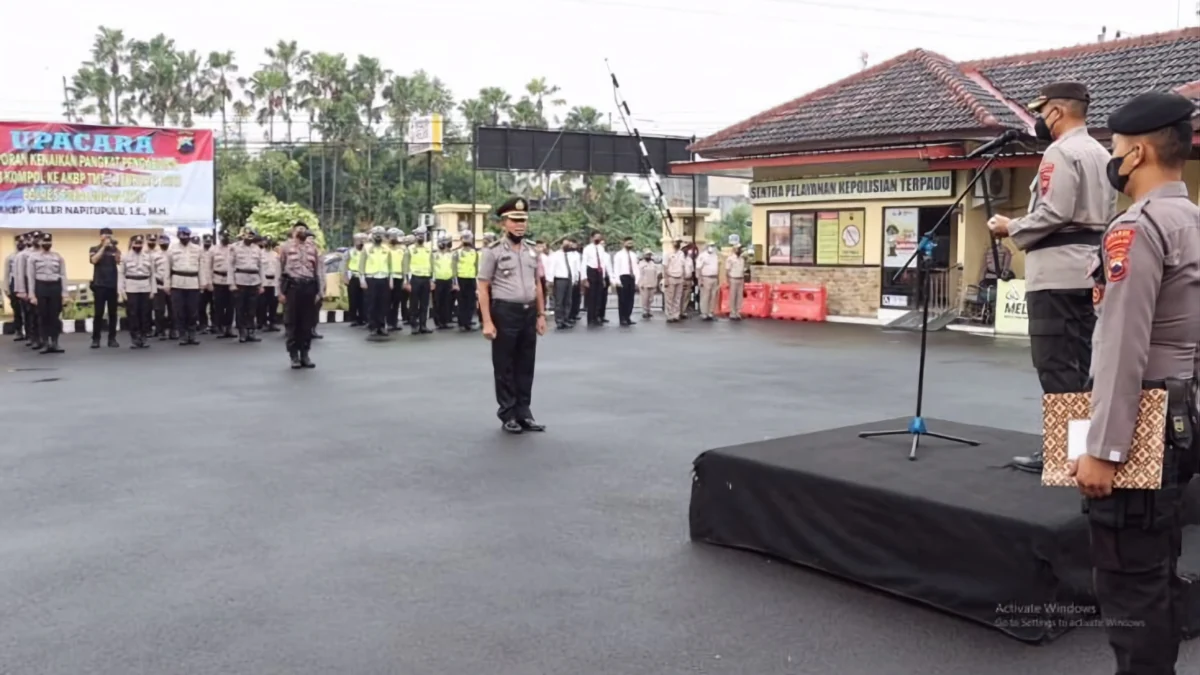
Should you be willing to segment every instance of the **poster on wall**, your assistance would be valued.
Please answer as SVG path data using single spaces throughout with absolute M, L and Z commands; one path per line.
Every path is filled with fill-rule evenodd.
M 214 221 L 213 134 L 211 130 L 187 130 L 28 122 L 0 122 L 0 227 L 32 230 L 121 228 L 212 227 Z
M 816 217 L 816 265 L 838 265 L 840 250 L 840 221 L 838 212 L 819 212 Z
M 785 212 L 769 213 L 768 230 L 769 249 L 768 256 L 768 263 L 775 264 L 789 264 L 791 260 L 791 225 L 790 214 Z
M 846 211 L 838 214 L 839 218 L 838 227 L 838 245 L 839 249 L 838 264 L 845 265 L 864 265 L 863 227 L 864 213 L 860 211 Z
M 1000 280 L 997 284 L 995 322 L 995 333 L 1003 335 L 1015 335 L 1024 336 L 1029 334 L 1029 323 L 1025 287 L 1025 281 L 1020 279 L 1014 279 L 1009 281 Z
M 815 251 L 814 247 L 815 237 L 815 218 L 813 213 L 792 213 L 791 218 L 792 231 L 791 248 L 791 263 L 796 264 L 813 264 L 815 260 Z
M 919 237 L 919 211 L 915 208 L 894 208 L 884 210 L 884 223 L 883 235 L 884 246 L 882 267 L 887 268 L 903 268 L 915 252 Z

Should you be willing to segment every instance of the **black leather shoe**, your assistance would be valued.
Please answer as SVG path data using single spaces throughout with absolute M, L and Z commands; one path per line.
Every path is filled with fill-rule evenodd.
M 99 349 L 101 346 L 99 337 L 97 337 L 92 339 L 91 346 L 92 349 Z
M 258 343 L 262 341 L 261 338 L 257 337 L 255 330 L 248 330 L 246 341 L 250 343 Z
M 1043 469 L 1043 456 L 1040 451 L 1030 456 L 1024 456 L 1014 457 L 1012 461 L 1012 466 L 1019 470 L 1030 473 L 1041 474 Z
M 118 348 L 121 346 L 115 338 L 109 338 L 106 345 L 110 348 Z
M 307 350 L 301 352 L 300 357 L 300 361 L 303 368 L 307 369 L 311 369 L 316 367 L 315 363 L 313 363 L 309 357 L 309 354 Z
M 13 339 L 14 342 L 22 342 L 26 340 L 25 334 L 18 332 Z
M 528 419 L 519 420 L 519 425 L 524 431 L 538 432 L 542 432 L 546 430 L 545 425 L 538 424 L 533 418 L 526 418 Z
M 299 354 L 295 349 L 289 352 L 291 364 L 291 369 L 301 369 L 303 366 Z
M 508 420 L 502 424 L 502 429 L 506 432 L 514 434 L 519 434 L 523 433 L 524 429 L 521 424 L 514 420 Z

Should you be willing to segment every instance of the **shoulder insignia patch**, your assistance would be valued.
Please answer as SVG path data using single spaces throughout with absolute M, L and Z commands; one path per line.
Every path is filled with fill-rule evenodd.
M 1048 162 L 1043 162 L 1040 167 L 1038 176 L 1040 193 L 1042 197 L 1046 196 L 1050 187 L 1053 173 L 1055 169 L 1055 164 Z
M 1106 278 L 1109 283 L 1118 282 L 1126 277 L 1129 271 L 1128 255 L 1136 234 L 1134 230 L 1126 228 L 1121 228 L 1109 232 L 1104 239 L 1104 250 L 1106 261 Z
M 1093 306 L 1099 306 L 1103 299 L 1105 287 L 1100 284 L 1095 284 L 1093 287 L 1092 296 Z

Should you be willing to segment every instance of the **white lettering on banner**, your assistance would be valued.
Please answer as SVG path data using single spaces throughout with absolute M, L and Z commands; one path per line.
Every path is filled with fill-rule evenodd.
M 207 130 L 116 127 L 54 123 L 0 122 L 0 228 L 53 230 L 64 229 L 188 227 L 212 227 L 214 220 L 213 132 Z
M 811 178 L 754 183 L 750 184 L 750 201 L 759 204 L 816 201 L 841 201 L 867 198 L 872 199 L 896 198 L 903 199 L 945 197 L 953 196 L 953 171 L 940 172 Z
M 1005 335 L 1029 335 L 1029 329 L 1025 284 L 1025 280 L 1015 279 L 1010 281 L 1000 281 L 997 286 L 997 302 L 995 322 L 995 333 Z

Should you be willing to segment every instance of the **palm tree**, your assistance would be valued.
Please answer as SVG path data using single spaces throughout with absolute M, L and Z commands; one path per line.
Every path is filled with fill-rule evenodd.
M 563 123 L 564 128 L 571 130 L 586 131 L 609 131 L 608 125 L 603 120 L 602 114 L 596 109 L 590 106 L 576 106 L 569 111 Z
M 261 105 L 255 112 L 257 124 L 267 126 L 267 140 L 269 144 L 274 143 L 274 123 L 281 110 L 286 83 L 286 79 L 282 72 L 276 70 L 260 69 L 248 78 L 239 78 L 239 84 L 245 91 L 246 95 L 254 105 Z
M 194 123 L 194 114 L 208 114 L 216 108 L 210 108 L 204 94 L 205 81 L 203 79 L 202 68 L 203 62 L 196 51 L 176 52 L 176 79 L 178 88 L 177 108 L 182 117 L 182 126 L 189 129 Z
M 221 115 L 221 128 L 222 144 L 228 132 L 227 119 L 227 112 L 228 102 L 233 96 L 230 86 L 229 75 L 238 71 L 233 51 L 220 52 L 214 51 L 208 55 L 205 76 L 208 99 L 206 107 L 211 110 L 219 110 Z
M 78 114 L 98 117 L 101 124 L 113 124 L 113 115 L 111 95 L 112 80 L 104 68 L 88 63 L 79 69 L 73 77 L 68 88 L 72 106 Z
M 99 33 L 95 38 L 91 52 L 92 62 L 99 72 L 105 74 L 107 81 L 101 88 L 107 90 L 112 97 L 112 105 L 108 109 L 112 115 L 119 115 L 123 108 L 121 94 L 127 90 L 128 79 L 122 71 L 122 64 L 129 64 L 130 45 L 124 36 L 123 31 L 100 26 Z M 107 106 L 102 106 L 98 109 L 102 110 Z M 109 121 L 103 121 L 106 125 Z
M 493 126 L 499 125 L 501 116 L 509 112 L 511 107 L 511 96 L 501 88 L 495 87 L 488 87 L 480 90 L 478 98 L 486 104 L 490 112 L 490 116 L 489 123 Z
M 353 86 L 353 92 L 362 110 L 363 125 L 370 130 L 374 130 L 374 125 L 382 121 L 382 117 L 385 107 L 376 105 L 381 87 L 385 84 L 391 73 L 382 67 L 378 59 L 360 55 L 357 62 L 349 73 L 349 79 Z
M 536 109 L 536 104 L 527 97 L 523 97 L 511 108 L 509 116 L 511 125 L 517 127 L 543 129 L 547 128 L 547 122 L 540 112 Z
M 560 92 L 561 88 L 556 85 L 549 85 L 545 76 L 532 79 L 525 88 L 528 95 L 532 100 L 538 115 L 545 119 L 545 109 L 546 99 L 554 96 Z M 559 98 L 551 98 L 548 103 L 555 108 L 566 104 L 565 99 Z
M 286 123 L 286 141 L 290 145 L 292 141 L 292 131 L 293 113 L 297 105 L 297 96 L 296 77 L 303 69 L 310 56 L 309 52 L 299 49 L 296 41 L 290 41 L 279 40 L 273 48 L 269 47 L 263 51 L 270 60 L 266 67 L 279 71 L 283 76 L 284 84 L 281 90 L 281 98 L 279 111 Z
M 137 93 L 137 104 L 140 112 L 150 116 L 152 125 L 164 126 L 169 119 L 173 123 L 178 122 L 182 98 L 180 89 L 181 85 L 179 63 L 174 48 L 174 41 L 160 33 L 148 42 L 136 41 L 131 44 L 131 80 L 133 88 Z

